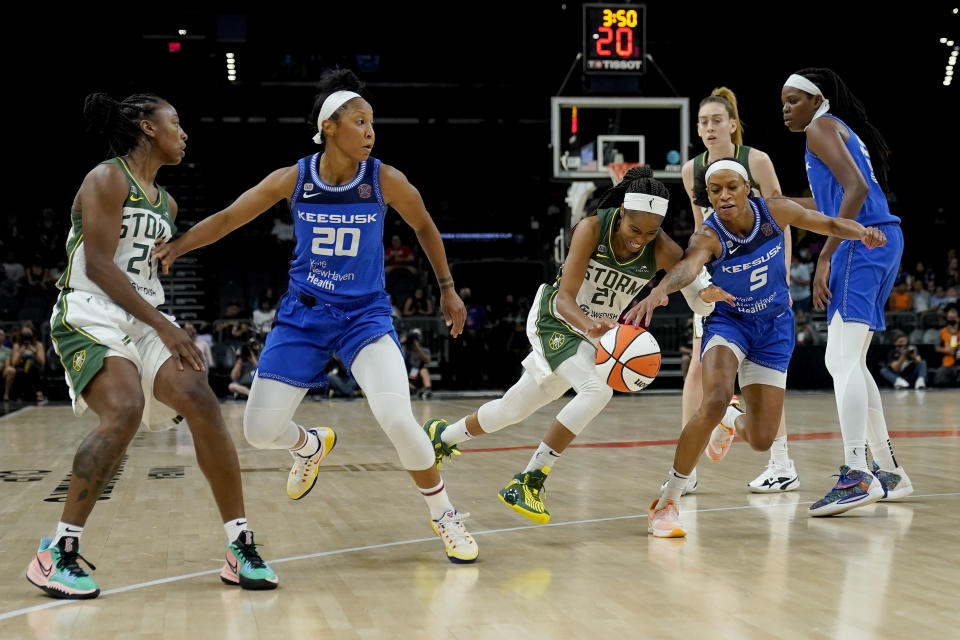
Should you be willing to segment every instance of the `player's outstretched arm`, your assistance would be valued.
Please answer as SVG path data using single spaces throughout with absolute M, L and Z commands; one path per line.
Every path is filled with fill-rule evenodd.
M 789 224 L 824 235 L 849 240 L 861 240 L 869 249 L 884 245 L 886 241 L 885 235 L 880 230 L 873 227 L 864 227 L 854 220 L 840 217 L 832 218 L 815 211 L 804 208 L 792 201 L 784 198 L 767 199 L 768 207 L 776 222 L 782 226 Z
M 206 218 L 174 241 L 159 245 L 152 251 L 161 263 L 164 273 L 168 273 L 169 268 L 177 257 L 195 249 L 215 242 L 232 231 L 246 224 L 281 200 L 292 196 L 298 175 L 298 169 L 296 165 L 274 171 L 255 186 L 245 192 L 226 208 Z
M 722 251 L 716 234 L 708 226 L 702 226 L 692 236 L 682 259 L 671 268 L 656 287 L 642 300 L 627 312 L 623 322 L 629 324 L 649 326 L 654 309 L 658 306 L 667 306 L 669 294 L 679 290 L 693 282 L 701 272 L 703 266 Z
M 432 266 L 440 288 L 440 305 L 446 325 L 450 327 L 451 336 L 456 337 L 461 333 L 466 319 L 466 312 L 464 304 L 455 290 L 443 243 L 438 230 L 428 211 L 418 190 L 410 183 L 402 172 L 388 165 L 380 164 L 380 181 L 385 201 L 396 210 L 408 225 L 414 230 L 418 240 Z

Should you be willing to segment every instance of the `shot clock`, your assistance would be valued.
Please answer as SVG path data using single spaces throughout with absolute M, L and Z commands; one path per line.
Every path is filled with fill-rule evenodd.
M 613 74 L 641 74 L 645 72 L 645 5 L 635 5 L 591 3 L 583 5 L 584 15 L 583 27 L 584 39 L 583 56 L 585 73 L 596 74 L 600 73 Z

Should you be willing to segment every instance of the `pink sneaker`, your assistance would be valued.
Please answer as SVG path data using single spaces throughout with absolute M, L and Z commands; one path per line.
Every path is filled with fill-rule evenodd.
M 67 599 L 87 599 L 96 598 L 100 593 L 100 589 L 90 577 L 77 563 L 78 559 L 84 560 L 93 571 L 94 566 L 78 553 L 79 541 L 77 537 L 62 537 L 57 545 L 51 545 L 52 538 L 42 538 L 38 550 L 28 567 L 26 574 L 27 580 L 54 598 Z
M 655 537 L 666 538 L 686 537 L 686 531 L 679 521 L 679 512 L 677 507 L 672 500 L 668 500 L 665 505 L 658 509 L 657 506 L 659 499 L 655 499 L 651 505 L 648 514 L 648 532 Z
M 718 424 L 714 429 L 706 449 L 706 453 L 711 460 L 718 461 L 724 457 L 732 444 L 735 437 L 735 430 L 722 424 Z M 733 395 L 728 405 L 740 410 L 740 402 L 737 396 Z

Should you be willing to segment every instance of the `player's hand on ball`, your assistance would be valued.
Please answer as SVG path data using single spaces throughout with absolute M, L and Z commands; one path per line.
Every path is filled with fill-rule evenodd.
M 603 321 L 599 321 L 595 323 L 586 331 L 586 335 L 590 338 L 594 339 L 598 339 L 604 335 L 608 331 L 618 326 L 617 323 L 610 320 L 605 320 Z
M 461 334 L 465 323 L 466 313 L 465 306 L 462 300 L 452 287 L 441 289 L 440 300 L 440 306 L 445 322 L 446 326 L 450 327 L 450 335 L 455 338 Z
M 871 249 L 882 246 L 886 243 L 886 238 L 884 233 L 880 230 L 874 227 L 866 227 L 863 236 L 861 239 L 864 245 Z
M 652 290 L 649 295 L 628 311 L 624 319 L 624 323 L 633 325 L 646 327 L 650 325 L 654 309 L 658 306 L 667 306 L 670 298 L 658 287 Z
M 731 294 L 727 292 L 717 285 L 712 285 L 701 289 L 698 293 L 699 297 L 706 303 L 717 302 L 725 302 L 734 307 L 736 298 Z

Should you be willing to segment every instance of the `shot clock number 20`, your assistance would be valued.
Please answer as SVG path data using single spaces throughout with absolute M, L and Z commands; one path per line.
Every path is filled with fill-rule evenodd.
M 645 43 L 645 5 L 584 4 L 584 44 L 583 53 L 585 73 L 640 74 L 644 73 Z

